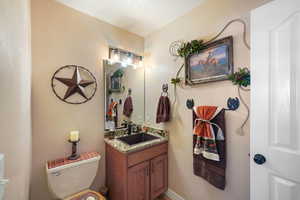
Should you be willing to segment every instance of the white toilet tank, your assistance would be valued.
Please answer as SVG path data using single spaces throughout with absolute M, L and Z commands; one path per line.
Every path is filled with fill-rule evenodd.
M 100 158 L 101 158 L 100 154 L 96 152 L 91 152 L 87 153 L 81 154 L 80 158 L 74 161 L 65 158 L 47 162 L 46 167 L 49 188 L 53 194 L 55 198 L 63 199 L 86 189 L 90 187 L 97 173 Z

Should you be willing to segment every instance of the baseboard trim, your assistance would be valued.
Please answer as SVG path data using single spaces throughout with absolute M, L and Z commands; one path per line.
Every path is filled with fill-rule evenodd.
M 172 200 L 185 200 L 185 199 L 172 190 L 170 189 L 168 189 L 166 193 L 165 193 L 167 197 L 171 199 Z

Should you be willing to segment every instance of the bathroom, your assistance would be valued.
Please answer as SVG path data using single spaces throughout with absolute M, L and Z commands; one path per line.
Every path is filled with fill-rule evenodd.
M 42 200 L 63 199 L 80 192 L 84 188 L 60 198 L 52 188 L 57 183 L 50 180 L 48 162 L 63 158 L 75 164 L 77 160 L 68 160 L 75 146 L 77 156 L 89 152 L 97 152 L 88 188 L 100 194 L 102 199 L 134 200 L 138 199 L 189 200 L 300 200 L 300 173 L 294 173 L 299 165 L 299 152 L 300 138 L 297 134 L 297 76 L 299 72 L 294 67 L 299 59 L 290 49 L 294 49 L 299 54 L 299 20 L 300 2 L 296 0 L 167 0 L 160 1 L 131 0 L 72 0 L 0 0 L 0 26 L 1 100 L 0 179 L 0 200 Z M 194 109 L 198 106 L 213 106 L 224 108 L 225 126 L 220 126 L 225 134 L 226 152 L 226 168 L 221 186 L 211 183 L 211 178 L 203 177 L 195 172 L 196 162 L 195 157 L 197 140 L 195 136 Z M 191 84 L 187 60 L 178 55 L 178 48 L 190 41 L 220 41 L 227 38 L 231 46 L 231 64 L 230 73 L 251 72 L 251 84 L 241 87 L 227 76 L 221 80 L 199 81 Z M 133 130 L 130 123 L 123 125 L 124 119 L 141 126 L 134 128 L 159 137 L 148 146 L 131 152 L 132 160 L 124 152 L 116 150 L 112 143 L 120 132 L 116 127 L 127 126 L 124 131 Z M 162 174 L 156 177 L 157 182 L 163 181 L 163 188 L 152 195 L 153 179 L 148 177 L 144 185 L 131 190 L 130 176 L 130 169 L 139 163 L 146 163 L 150 171 L 157 158 L 163 159 Z M 67 87 L 58 78 L 72 78 L 74 66 L 81 66 L 82 79 L 93 80 L 87 86 L 77 87 L 75 92 L 66 98 L 64 91 Z M 159 101 L 161 96 L 168 96 L 170 112 L 167 118 L 157 123 Z M 112 78 L 110 70 L 113 66 L 123 70 L 123 81 L 120 87 L 118 79 L 114 79 L 117 87 L 111 87 Z M 124 115 L 123 110 L 127 97 L 132 98 L 129 108 L 129 120 Z M 84 181 L 89 172 L 75 174 L 84 176 L 75 182 Z M 277 133 L 268 139 L 268 127 Z M 121 66 L 129 57 L 135 63 Z M 126 167 L 126 181 L 120 174 Z M 111 101 L 118 103 L 116 114 Z M 287 65 L 287 70 L 279 70 L 279 65 Z M 121 170 L 123 158 L 129 162 Z M 281 129 L 289 133 L 284 136 L 280 133 Z M 82 90 L 89 96 L 83 99 Z M 270 62 L 275 70 L 269 70 Z M 149 150 L 146 154 L 137 154 Z M 109 112 L 111 105 L 113 114 Z

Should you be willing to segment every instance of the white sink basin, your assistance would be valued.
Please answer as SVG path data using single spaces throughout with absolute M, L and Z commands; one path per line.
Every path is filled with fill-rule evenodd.
M 0 154 L 0 200 L 2 200 L 4 195 L 5 187 L 6 183 L 7 185 L 8 180 L 3 178 L 4 176 L 4 155 L 2 154 Z

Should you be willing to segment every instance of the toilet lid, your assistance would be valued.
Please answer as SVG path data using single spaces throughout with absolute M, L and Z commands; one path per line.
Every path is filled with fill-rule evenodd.
M 64 200 L 105 200 L 105 198 L 103 196 L 96 192 L 91 190 L 86 190 L 82 192 L 81 192 L 70 197 Z

